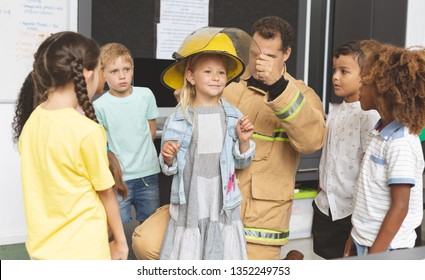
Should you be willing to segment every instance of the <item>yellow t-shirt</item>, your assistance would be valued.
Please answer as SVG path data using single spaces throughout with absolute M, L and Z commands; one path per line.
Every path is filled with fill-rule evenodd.
M 21 170 L 23 193 L 28 235 L 26 244 L 29 255 L 36 259 L 111 259 L 108 241 L 106 213 L 102 203 L 96 192 L 111 188 L 114 184 L 114 180 L 108 166 L 106 147 L 106 136 L 102 127 L 73 109 L 46 110 L 38 106 L 31 115 L 24 127 L 19 140 L 19 150 L 21 157 Z

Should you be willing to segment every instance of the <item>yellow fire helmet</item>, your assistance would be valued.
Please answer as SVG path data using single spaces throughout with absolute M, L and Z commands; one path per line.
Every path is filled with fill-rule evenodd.
M 232 62 L 227 72 L 227 84 L 239 78 L 244 73 L 246 64 L 248 63 L 250 47 L 253 41 L 251 37 L 245 32 L 237 28 L 203 27 L 188 35 L 177 52 L 173 53 L 173 58 L 177 61 L 162 72 L 162 82 L 168 87 L 172 89 L 177 89 L 183 86 L 184 82 L 184 75 L 187 63 L 191 57 L 197 54 L 204 53 L 222 54 L 228 56 Z

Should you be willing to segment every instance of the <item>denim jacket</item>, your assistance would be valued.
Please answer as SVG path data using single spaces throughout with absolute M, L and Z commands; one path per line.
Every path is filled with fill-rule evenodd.
M 244 153 L 240 155 L 239 146 L 239 142 L 236 130 L 238 119 L 242 118 L 242 113 L 223 99 L 220 99 L 225 115 L 227 127 L 224 144 L 220 157 L 220 163 L 221 177 L 223 192 L 223 210 L 233 209 L 241 204 L 242 196 L 237 184 L 235 173 L 235 169 L 242 169 L 248 166 L 254 158 L 255 144 L 251 139 L 249 149 Z M 161 148 L 168 141 L 177 141 L 180 145 L 180 149 L 177 155 L 174 159 L 172 166 L 168 166 L 160 153 L 159 159 L 162 170 L 165 175 L 174 175 L 172 182 L 170 201 L 172 203 L 186 204 L 186 198 L 184 189 L 183 174 L 185 166 L 185 155 L 189 147 L 193 132 L 193 125 L 188 112 L 186 119 L 180 106 L 167 118 L 165 123 L 161 143 Z

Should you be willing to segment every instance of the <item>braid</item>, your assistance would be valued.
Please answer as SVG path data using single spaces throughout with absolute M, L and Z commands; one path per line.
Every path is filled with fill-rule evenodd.
M 98 122 L 95 114 L 93 106 L 89 99 L 87 89 L 87 85 L 85 79 L 83 75 L 83 65 L 82 60 L 74 57 L 70 64 L 71 69 L 73 78 L 72 80 L 74 84 L 75 91 L 77 96 L 78 103 L 85 113 L 87 117 L 96 122 Z
M 96 42 L 77 33 L 66 31 L 54 34 L 42 42 L 34 56 L 34 61 L 32 75 L 27 76 L 28 83 L 24 83 L 18 103 L 16 111 L 16 115 L 12 126 L 15 132 L 13 140 L 16 141 L 20 135 L 23 125 L 28 118 L 32 110 L 39 104 L 47 100 L 47 94 L 49 89 L 67 85 L 72 81 L 79 106 L 83 109 L 85 116 L 98 123 L 95 113 L 94 108 L 89 99 L 86 81 L 83 73 L 84 69 L 91 71 L 96 71 L 99 60 L 99 48 Z M 119 194 L 126 198 L 128 191 L 127 186 L 122 180 L 122 174 L 121 167 L 117 158 L 111 151 L 107 152 L 110 165 L 110 169 L 116 183 L 115 188 Z M 32 91 L 27 89 L 32 87 Z

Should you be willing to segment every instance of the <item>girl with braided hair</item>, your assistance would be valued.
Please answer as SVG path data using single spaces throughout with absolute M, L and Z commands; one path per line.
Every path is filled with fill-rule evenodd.
M 372 132 L 373 137 L 364 155 L 361 169 L 357 183 L 357 190 L 354 197 L 354 211 L 352 217 L 353 228 L 345 249 L 345 256 L 349 255 L 354 244 L 359 256 L 369 253 L 378 253 L 398 249 L 410 248 L 414 247 L 416 236 L 415 229 L 421 224 L 423 216 L 422 175 L 424 168 L 424 160 L 422 154 L 420 141 L 418 136 L 425 125 L 425 49 L 405 49 L 387 45 L 368 57 L 361 75 L 363 85 L 361 90 L 360 101 L 363 110 L 376 109 L 381 117 Z
M 35 54 L 31 81 L 34 83 L 35 92 L 33 104 L 39 104 L 26 121 L 16 120 L 15 137 L 19 137 L 18 147 L 21 158 L 22 183 L 28 234 L 26 245 L 30 258 L 37 259 L 126 259 L 128 255 L 128 248 L 118 209 L 118 205 L 113 187 L 115 183 L 110 171 L 106 149 L 106 138 L 104 130 L 97 122 L 90 99 L 96 91 L 99 78 L 99 47 L 94 41 L 74 32 L 61 32 L 48 37 L 40 46 Z M 108 244 L 108 224 L 115 240 Z M 84 116 L 78 112 L 78 107 L 82 109 Z
M 25 123 L 34 109 L 39 105 L 34 92 L 34 85 L 31 71 L 25 79 L 20 91 L 17 102 L 16 101 L 15 115 L 12 123 L 13 135 L 12 139 L 14 143 L 17 143 Z M 114 178 L 115 183 L 114 188 L 118 195 L 126 199 L 128 195 L 128 188 L 122 178 L 122 171 L 121 164 L 114 153 L 108 148 L 107 153 L 109 164 L 109 168 Z M 101 94 L 103 89 L 104 79 L 102 75 L 99 75 L 99 80 L 98 87 L 95 94 Z M 81 108 L 77 106 L 77 110 L 84 115 L 84 113 Z

